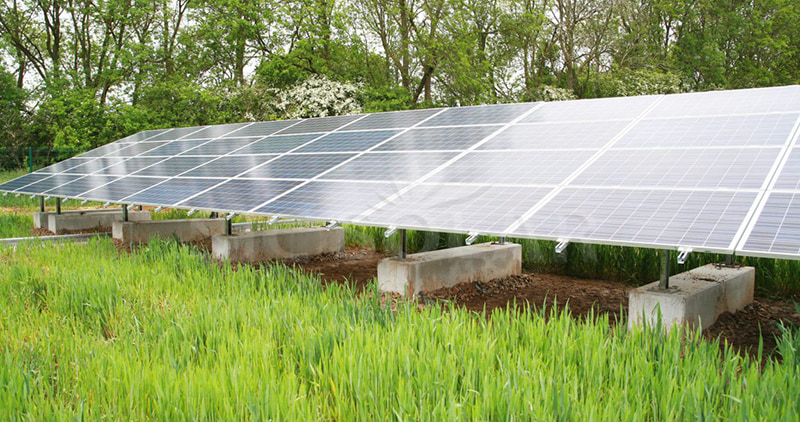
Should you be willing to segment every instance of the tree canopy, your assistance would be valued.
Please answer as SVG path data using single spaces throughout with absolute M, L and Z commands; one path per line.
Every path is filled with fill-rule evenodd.
M 663 93 L 800 83 L 800 2 L 793 0 L 436 0 L 5 0 L 0 5 L 0 91 L 2 146 L 60 146 L 90 148 L 147 128 L 247 121 L 365 111 L 399 110 L 419 107 Z

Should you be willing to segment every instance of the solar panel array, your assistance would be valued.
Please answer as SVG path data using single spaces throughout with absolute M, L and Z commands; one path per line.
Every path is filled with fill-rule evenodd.
M 124 203 L 330 220 L 368 225 L 593 243 L 800 258 L 800 86 L 686 94 L 419 110 L 309 119 L 169 129 L 142 132 L 0 185 L 6 192 Z

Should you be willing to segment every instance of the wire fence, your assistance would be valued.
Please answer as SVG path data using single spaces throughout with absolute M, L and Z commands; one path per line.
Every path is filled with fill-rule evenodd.
M 72 148 L 35 147 L 19 148 L 4 148 L 0 147 L 0 171 L 17 170 L 23 169 L 31 171 L 44 167 L 77 155 L 85 151 Z

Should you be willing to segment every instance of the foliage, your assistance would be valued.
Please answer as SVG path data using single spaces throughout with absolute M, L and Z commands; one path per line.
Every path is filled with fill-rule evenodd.
M 312 76 L 304 81 L 288 89 L 278 92 L 277 108 L 285 118 L 290 119 L 313 117 L 321 117 L 348 114 L 355 114 L 360 112 L 360 106 L 356 99 L 359 88 L 359 84 L 336 82 L 321 76 Z
M 290 420 L 460 419 L 615 420 L 756 419 L 763 420 L 798 419 L 797 365 L 770 360 L 762 367 L 756 361 L 682 330 L 638 329 L 629 332 L 624 323 L 612 327 L 606 316 L 577 320 L 564 311 L 499 310 L 489 318 L 458 308 L 431 306 L 420 309 L 412 302 L 399 302 L 394 310 L 383 304 L 373 285 L 363 296 L 334 283 L 323 288 L 319 279 L 283 266 L 269 265 L 258 268 L 212 263 L 204 254 L 172 242 L 157 241 L 128 255 L 120 254 L 108 238 L 83 246 L 68 244 L 58 246 L 24 245 L 15 250 L 0 248 L 0 386 L 0 419 L 64 420 L 87 419 L 228 420 L 237 419 Z

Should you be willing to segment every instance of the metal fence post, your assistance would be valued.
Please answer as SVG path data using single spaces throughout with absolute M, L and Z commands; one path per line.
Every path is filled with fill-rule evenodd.
M 33 148 L 29 146 L 28 151 L 29 172 L 31 173 L 34 171 L 33 168 Z

